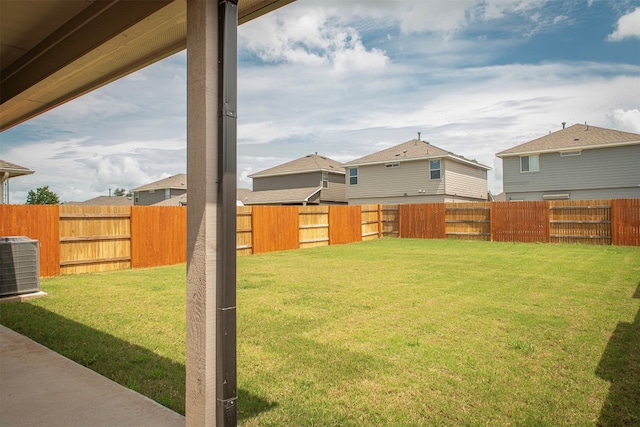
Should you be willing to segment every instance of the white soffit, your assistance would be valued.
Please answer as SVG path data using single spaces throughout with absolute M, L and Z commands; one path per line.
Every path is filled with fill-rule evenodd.
M 42 1 L 0 0 L 0 132 L 30 118 L 151 64 L 185 48 L 186 44 L 186 0 L 104 0 L 88 1 L 46 0 Z M 238 5 L 239 23 L 243 23 L 290 3 L 295 0 L 240 0 Z

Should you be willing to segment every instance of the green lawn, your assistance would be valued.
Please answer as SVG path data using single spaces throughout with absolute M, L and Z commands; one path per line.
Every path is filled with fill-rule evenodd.
M 513 244 L 443 240 L 386 239 L 375 241 L 238 258 L 238 373 L 240 426 L 256 426 L 593 425 L 640 425 L 640 248 L 575 245 Z M 40 285 L 50 296 L 21 304 L 0 305 L 1 323 L 177 411 L 184 413 L 185 313 L 185 265 L 43 279 Z

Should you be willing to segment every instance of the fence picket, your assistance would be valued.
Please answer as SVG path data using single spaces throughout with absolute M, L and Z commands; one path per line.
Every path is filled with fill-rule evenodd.
M 338 206 L 258 206 L 237 208 L 237 254 L 242 255 L 333 244 L 341 244 L 384 237 L 455 238 L 516 242 L 584 243 L 640 246 L 640 199 L 616 199 L 610 200 L 467 203 L 447 204 Z M 65 205 L 0 205 L 0 236 L 25 236 L 39 240 L 41 277 L 116 269 L 146 267 L 179 263 L 186 261 L 186 207 L 129 207 Z

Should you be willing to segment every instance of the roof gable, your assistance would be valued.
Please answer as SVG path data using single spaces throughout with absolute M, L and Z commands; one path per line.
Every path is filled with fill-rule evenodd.
M 9 177 L 13 177 L 23 175 L 33 174 L 36 171 L 30 170 L 27 168 L 7 161 L 0 159 L 0 173 L 8 173 Z
M 250 178 L 257 178 L 281 175 L 288 175 L 313 172 L 331 172 L 341 174 L 345 174 L 344 169 L 340 163 L 330 158 L 315 154 L 311 154 L 304 157 L 249 175 Z
M 187 174 L 179 174 L 160 180 L 132 189 L 132 191 L 138 192 L 143 191 L 155 190 L 166 189 L 187 189 Z
M 585 149 L 619 145 L 640 144 L 640 134 L 621 131 L 580 124 L 575 124 L 564 129 L 549 134 L 495 154 L 499 157 L 532 153 L 561 151 L 568 149 Z
M 464 157 L 445 150 L 433 145 L 428 142 L 417 139 L 413 139 L 406 142 L 377 152 L 351 161 L 343 164 L 344 167 L 393 162 L 397 162 L 413 160 L 424 160 L 432 158 L 439 158 L 446 157 L 461 162 L 488 169 L 490 168 L 474 160 L 467 159 Z

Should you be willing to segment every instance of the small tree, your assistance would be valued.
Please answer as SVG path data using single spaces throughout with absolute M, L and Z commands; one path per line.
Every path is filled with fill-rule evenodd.
M 113 193 L 114 195 L 120 197 L 125 195 L 126 194 L 126 190 L 123 188 L 116 188 Z
M 60 202 L 58 195 L 54 192 L 50 191 L 48 186 L 37 188 L 37 191 L 30 190 L 27 197 L 26 204 L 59 204 Z

